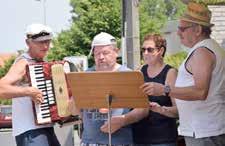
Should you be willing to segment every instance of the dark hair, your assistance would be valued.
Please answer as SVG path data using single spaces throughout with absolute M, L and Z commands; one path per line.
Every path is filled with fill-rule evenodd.
M 163 46 L 164 50 L 162 57 L 163 56 L 164 57 L 166 52 L 166 48 L 167 42 L 166 44 L 166 39 L 163 38 L 162 35 L 158 34 L 150 34 L 152 33 L 148 34 L 144 37 L 144 41 L 152 40 L 155 44 L 156 48 L 162 48 Z
M 212 32 L 211 27 L 209 27 L 201 25 L 202 29 L 202 33 L 207 37 L 210 37 L 211 33 Z

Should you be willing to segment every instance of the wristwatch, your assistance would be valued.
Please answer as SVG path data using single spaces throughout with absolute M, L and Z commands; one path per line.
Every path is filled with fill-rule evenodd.
M 164 92 L 166 96 L 169 96 L 169 94 L 171 90 L 170 86 L 169 85 L 165 85 L 164 88 Z

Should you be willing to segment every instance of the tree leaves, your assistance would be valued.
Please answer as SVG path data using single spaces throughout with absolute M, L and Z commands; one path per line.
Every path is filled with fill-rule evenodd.
M 121 0 L 84 0 L 80 1 L 76 0 L 71 0 L 71 5 L 73 9 L 71 12 L 73 13 L 72 21 L 72 25 L 70 29 L 66 31 L 61 32 L 58 36 L 54 41 L 54 46 L 51 50 L 48 56 L 48 60 L 61 60 L 64 56 L 80 55 L 78 54 L 88 55 L 91 47 L 91 42 L 94 36 L 98 33 L 103 31 L 111 34 L 117 38 L 118 42 L 120 42 L 121 34 L 121 19 L 122 15 L 121 12 L 122 4 Z M 183 12 L 184 6 L 180 0 L 142 0 L 140 3 L 140 31 L 141 41 L 144 35 L 150 32 L 155 32 L 159 33 L 164 24 L 169 20 L 177 18 Z

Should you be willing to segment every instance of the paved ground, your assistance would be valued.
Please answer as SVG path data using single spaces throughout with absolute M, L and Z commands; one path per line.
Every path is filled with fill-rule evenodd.
M 80 139 L 77 133 L 77 130 L 75 130 L 74 133 L 74 146 L 80 146 Z
M 0 129 L 0 140 L 1 144 L 0 145 L 3 146 L 15 146 L 16 145 L 15 142 L 14 137 L 12 137 L 12 133 L 11 129 Z

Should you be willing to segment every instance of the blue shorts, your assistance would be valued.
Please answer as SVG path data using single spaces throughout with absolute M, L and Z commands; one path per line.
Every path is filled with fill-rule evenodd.
M 163 144 L 134 144 L 134 146 L 177 146 L 176 143 L 165 143 Z
M 81 146 L 110 146 L 107 144 L 89 144 L 81 143 Z M 121 144 L 122 145 L 111 145 L 114 146 L 132 146 L 134 145 L 130 144 L 125 145 Z
M 16 142 L 17 146 L 60 146 L 60 144 L 55 134 L 53 127 L 49 127 L 51 128 L 42 128 L 38 129 L 30 130 L 15 137 L 16 138 Z

